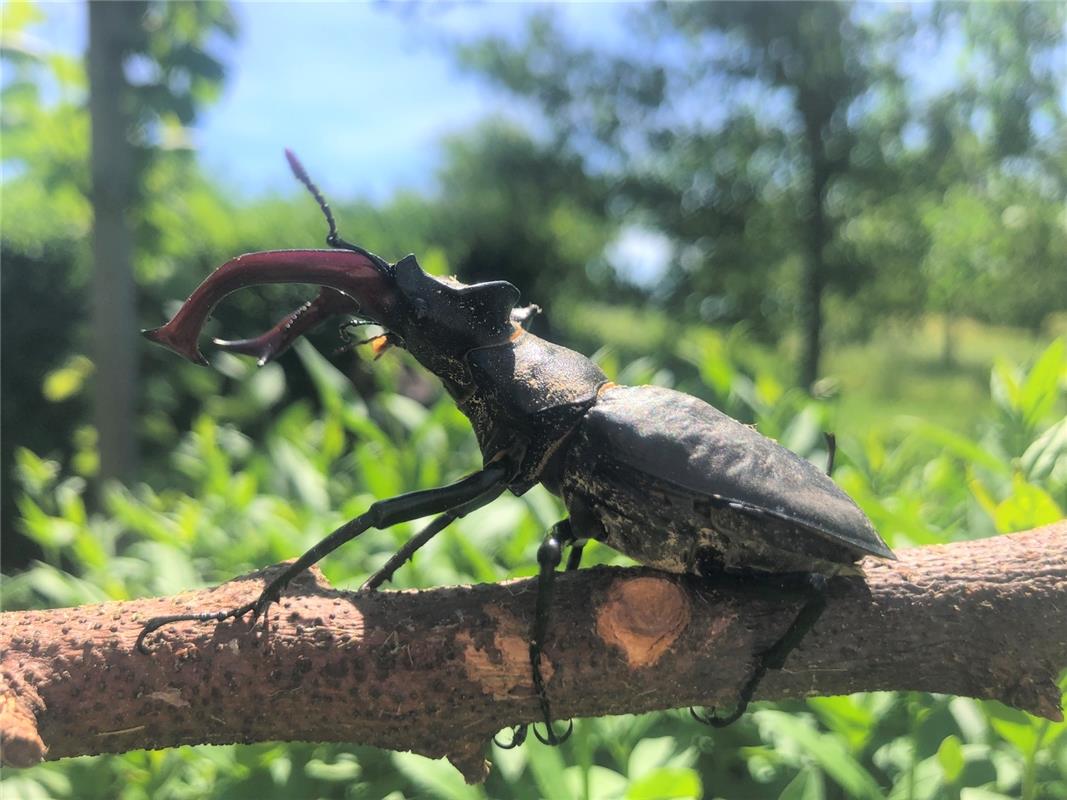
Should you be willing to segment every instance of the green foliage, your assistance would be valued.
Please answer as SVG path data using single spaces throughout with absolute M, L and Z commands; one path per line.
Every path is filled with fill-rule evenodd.
M 907 8 L 826 3 L 673 3 L 634 7 L 627 19 L 632 36 L 641 41 L 640 55 L 610 36 L 577 40 L 548 12 L 532 18 L 524 37 L 488 37 L 459 47 L 459 62 L 542 110 L 554 144 L 605 182 L 607 207 L 621 226 L 650 223 L 674 244 L 674 257 L 651 299 L 690 320 L 726 324 L 744 320 L 765 341 L 781 341 L 811 314 L 815 296 L 825 296 L 825 329 L 832 342 L 870 336 L 884 318 L 935 311 L 1039 329 L 1067 298 L 1067 224 L 1061 202 L 1067 187 L 1061 74 L 1066 48 L 1064 6 L 1056 3 L 914 5 Z
M 577 721 L 573 738 L 557 750 L 532 743 L 513 751 L 493 750 L 494 771 L 485 787 L 470 787 L 444 762 L 344 745 L 270 745 L 198 748 L 76 759 L 5 775 L 3 789 L 20 797 L 440 797 L 567 797 L 640 799 L 755 796 L 788 798 L 1049 798 L 1066 797 L 1067 729 L 1000 706 L 964 698 L 882 693 L 758 706 L 729 730 L 709 730 L 677 712 Z M 23 526 L 45 554 L 42 561 L 3 582 L 4 608 L 56 606 L 177 592 L 299 554 L 339 522 L 360 513 L 375 497 L 442 483 L 475 467 L 480 460 L 466 421 L 438 389 L 427 406 L 393 392 L 397 380 L 408 372 L 404 357 L 376 361 L 380 391 L 363 399 L 340 371 L 304 342 L 295 351 L 317 397 L 281 409 L 256 443 L 247 434 L 252 419 L 227 415 L 227 398 L 196 419 L 171 457 L 165 482 L 110 490 L 103 512 L 87 511 L 85 480 L 24 449 L 18 455 Z M 1064 341 L 1056 340 L 1026 369 L 1002 362 L 993 370 L 992 415 L 974 437 L 921 422 L 842 438 L 837 477 L 896 548 L 1029 527 L 1060 517 L 1067 502 L 1067 424 L 1063 418 L 1067 372 Z M 522 498 L 504 497 L 432 542 L 395 577 L 399 588 L 532 575 L 536 548 L 546 528 L 562 513 L 557 501 L 539 488 Z M 743 335 L 725 339 L 709 334 L 684 344 L 684 356 L 707 379 L 690 387 L 759 423 L 761 429 L 818 461 L 828 404 L 785 389 L 772 374 L 751 367 Z M 416 530 L 411 525 L 370 533 L 326 560 L 324 570 L 336 586 L 354 588 Z M 219 363 L 243 399 L 269 413 L 285 388 L 280 366 L 258 370 L 229 357 Z M 652 373 L 671 380 L 653 361 L 619 368 L 620 377 Z M 606 548 L 592 546 L 591 562 L 620 560 Z
M 611 238 L 612 230 L 603 217 L 603 189 L 585 175 L 578 159 L 562 157 L 555 149 L 535 142 L 524 131 L 500 121 L 491 121 L 445 143 L 446 163 L 439 175 L 439 201 L 433 213 L 436 241 L 446 244 L 449 263 L 466 282 L 506 279 L 519 286 L 528 302 L 543 302 L 548 298 L 587 288 L 590 282 L 586 270 Z

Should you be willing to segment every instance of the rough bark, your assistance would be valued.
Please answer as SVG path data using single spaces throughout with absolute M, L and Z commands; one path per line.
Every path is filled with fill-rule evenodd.
M 357 593 L 334 590 L 316 572 L 295 583 L 270 615 L 269 630 L 240 623 L 176 624 L 150 636 L 148 656 L 133 649 L 141 623 L 151 616 L 228 607 L 252 598 L 277 566 L 211 589 L 172 597 L 44 611 L 9 612 L 0 616 L 0 726 L 5 764 L 22 765 L 74 755 L 193 744 L 285 740 L 349 741 L 448 757 L 470 781 L 485 777 L 484 745 L 497 730 L 538 716 L 530 681 L 526 642 L 536 593 L 533 580 L 419 591 Z M 991 698 L 1053 720 L 1062 719 L 1056 676 L 1067 666 L 1067 521 L 1024 533 L 903 551 L 898 563 L 869 559 L 862 564 L 866 576 L 833 579 L 828 610 L 781 671 L 768 673 L 756 697 L 774 699 L 878 690 L 917 690 Z M 560 576 L 544 668 L 550 697 L 559 719 L 701 705 L 729 705 L 750 672 L 755 655 L 775 641 L 793 620 L 802 599 L 754 585 L 728 585 L 644 569 L 596 568 Z

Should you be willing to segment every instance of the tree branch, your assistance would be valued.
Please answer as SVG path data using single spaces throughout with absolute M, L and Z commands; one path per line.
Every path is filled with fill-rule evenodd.
M 4 764 L 19 766 L 68 756 L 193 744 L 280 740 L 349 741 L 449 758 L 470 781 L 484 779 L 486 740 L 505 726 L 539 718 L 530 680 L 527 647 L 535 593 L 534 580 L 420 591 L 356 593 L 333 590 L 317 571 L 296 582 L 271 613 L 269 633 L 241 622 L 172 625 L 149 637 L 150 656 L 133 649 L 141 624 L 151 616 L 230 607 L 253 599 L 278 566 L 209 589 L 173 597 L 42 611 L 9 612 L 0 616 L 0 725 Z M 899 562 L 863 561 L 866 578 L 834 578 L 826 613 L 781 671 L 769 672 L 756 695 L 763 700 L 879 690 L 917 690 L 995 699 L 1049 719 L 1062 719 L 1056 676 L 1067 666 L 1067 520 L 1046 527 L 1013 535 L 903 551 Z M 561 575 L 544 665 L 549 695 L 559 719 L 702 705 L 731 705 L 758 655 L 791 624 L 803 598 L 768 592 L 765 586 L 732 586 L 640 568 L 595 568 Z

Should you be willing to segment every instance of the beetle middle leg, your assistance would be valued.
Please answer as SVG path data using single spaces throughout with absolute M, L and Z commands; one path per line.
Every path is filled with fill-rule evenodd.
M 532 679 L 546 726 L 546 734 L 543 738 L 534 725 L 534 736 L 545 745 L 558 746 L 569 738 L 573 730 L 573 722 L 569 722 L 564 734 L 556 735 L 552 725 L 552 716 L 541 670 L 541 658 L 551 616 L 552 604 L 557 569 L 562 560 L 562 548 L 569 544 L 571 548 L 566 567 L 566 572 L 578 569 L 586 540 L 575 538 L 570 520 L 564 519 L 555 525 L 538 550 L 539 571 L 535 612 L 529 648 Z M 495 743 L 503 749 L 511 749 L 522 744 L 527 736 L 529 725 L 523 722 L 513 729 L 511 742 L 505 743 L 494 738 Z
M 788 589 L 788 585 L 798 579 L 802 582 L 801 589 L 806 596 L 805 602 L 791 625 L 775 643 L 761 654 L 751 675 L 742 688 L 735 709 L 729 715 L 701 714 L 691 707 L 690 712 L 695 719 L 710 726 L 719 728 L 726 727 L 739 719 L 745 712 L 754 695 L 755 691 L 768 670 L 782 668 L 789 655 L 812 629 L 825 609 L 827 602 L 826 591 L 827 577 L 817 572 L 779 576 L 781 589 Z
M 420 532 L 410 539 L 378 570 L 374 573 L 360 586 L 360 590 L 374 591 L 382 584 L 391 580 L 395 572 L 414 555 L 414 553 L 454 521 L 487 504 L 502 494 L 506 487 L 502 485 L 491 489 L 486 493 L 465 504 L 456 507 L 438 516 L 423 528 Z

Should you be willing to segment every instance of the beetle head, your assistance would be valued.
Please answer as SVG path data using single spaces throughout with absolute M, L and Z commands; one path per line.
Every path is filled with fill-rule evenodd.
M 518 289 L 506 281 L 497 281 L 466 285 L 454 279 L 431 276 L 423 271 L 414 255 L 408 255 L 394 265 L 397 290 L 403 301 L 403 313 L 390 325 L 384 325 L 394 332 L 417 358 L 435 371 L 440 358 L 455 360 L 473 348 L 505 342 L 513 334 L 512 312 L 520 298 Z
M 246 286 L 274 283 L 303 283 L 321 286 L 318 296 L 281 320 L 275 327 L 257 338 L 231 341 L 214 340 L 223 349 L 257 356 L 261 365 L 283 353 L 298 337 L 332 315 L 347 314 L 386 328 L 391 342 L 404 346 L 423 364 L 440 376 L 458 380 L 463 371 L 462 358 L 470 349 L 505 342 L 522 319 L 512 320 L 519 293 L 512 284 L 502 281 L 465 285 L 453 279 L 433 277 L 424 272 L 412 254 L 393 264 L 339 237 L 330 209 L 293 154 L 286 152 L 294 172 L 317 199 L 330 227 L 327 242 L 337 249 L 269 251 L 246 254 L 225 263 L 200 284 L 172 320 L 160 328 L 144 332 L 146 337 L 197 363 L 207 364 L 197 345 L 200 332 L 215 305 L 228 294 Z

